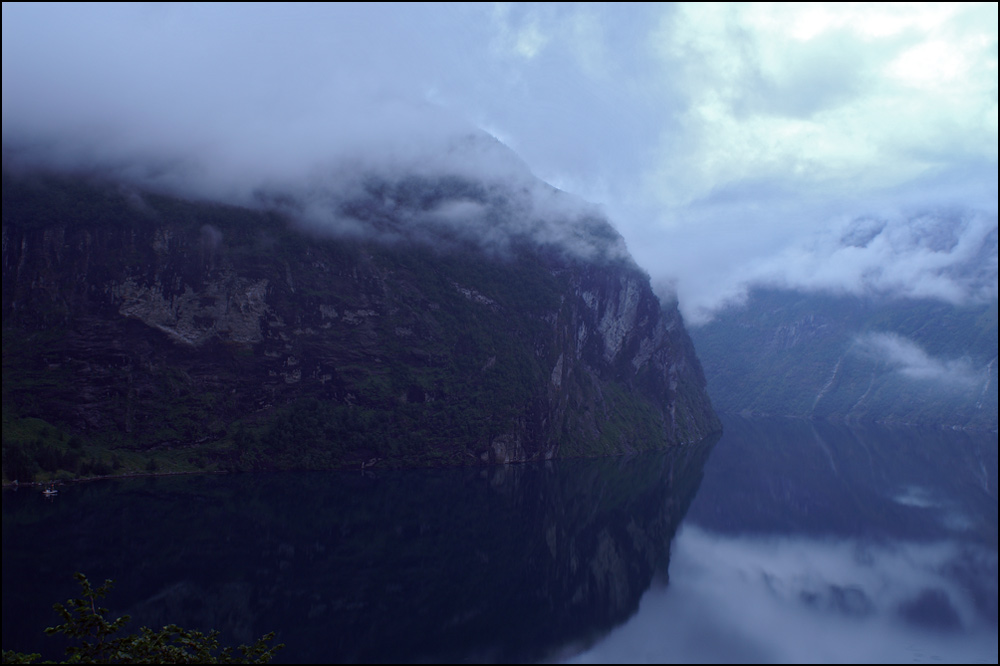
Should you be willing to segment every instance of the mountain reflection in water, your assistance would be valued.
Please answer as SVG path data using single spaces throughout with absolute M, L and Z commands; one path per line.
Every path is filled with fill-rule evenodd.
M 248 642 L 273 629 L 287 646 L 277 657 L 284 662 L 540 661 L 556 659 L 592 642 L 632 616 L 655 577 L 666 574 L 672 538 L 694 494 L 713 442 L 707 441 L 669 452 L 595 460 L 573 460 L 484 468 L 148 478 L 66 486 L 56 501 L 47 501 L 34 489 L 3 492 L 3 647 L 59 658 L 42 629 L 56 622 L 50 604 L 76 595 L 72 572 L 83 571 L 94 581 L 117 580 L 107 603 L 113 614 L 130 613 L 134 628 L 175 623 L 191 628 L 221 630 L 224 644 Z
M 882 427 L 852 427 L 792 420 L 752 420 L 724 418 L 725 434 L 707 463 L 703 483 L 672 545 L 669 586 L 653 586 L 643 598 L 637 614 L 588 651 L 572 658 L 576 663 L 601 662 L 997 662 L 997 434 Z
M 852 427 L 793 420 L 727 418 L 723 438 L 668 453 L 596 460 L 570 460 L 492 468 L 154 478 L 69 485 L 52 501 L 31 488 L 3 494 L 3 648 L 59 655 L 41 629 L 56 622 L 50 604 L 76 594 L 72 571 L 118 581 L 106 605 L 134 617 L 134 626 L 166 624 L 221 629 L 225 643 L 247 642 L 273 629 L 287 646 L 277 660 L 302 662 L 543 661 L 600 662 L 855 662 L 947 661 L 997 663 L 997 435 L 907 428 Z

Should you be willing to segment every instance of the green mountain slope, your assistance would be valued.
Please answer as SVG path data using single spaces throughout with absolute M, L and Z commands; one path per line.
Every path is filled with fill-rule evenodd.
M 997 429 L 997 303 L 958 306 L 936 301 L 871 299 L 761 289 L 753 291 L 745 306 L 728 308 L 709 323 L 691 331 L 703 363 L 713 404 L 722 412 L 747 413 Z
M 499 192 L 462 179 L 371 180 L 362 191 L 339 203 L 338 215 L 367 234 L 335 235 L 302 226 L 288 205 L 251 209 L 177 199 L 95 180 L 67 176 L 3 176 L 3 360 L 4 474 L 8 479 L 148 470 L 334 468 L 368 465 L 479 464 L 621 453 L 669 446 L 698 439 L 720 428 L 708 400 L 699 363 L 675 307 L 661 307 L 646 277 L 622 251 L 621 237 L 603 220 L 583 217 L 559 223 L 558 233 L 524 213 L 516 192 Z M 412 221 L 455 201 L 486 216 L 489 227 Z M 502 242 L 483 243 L 481 229 L 496 231 Z

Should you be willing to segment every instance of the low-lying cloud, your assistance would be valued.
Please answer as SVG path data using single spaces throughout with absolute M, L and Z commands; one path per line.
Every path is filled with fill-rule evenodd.
M 697 323 L 759 283 L 802 289 L 931 297 L 955 302 L 996 296 L 997 160 L 997 5 L 798 5 L 398 4 L 260 5 L 63 5 L 3 4 L 3 139 L 5 160 L 111 172 L 145 186 L 234 202 L 254 202 L 259 192 L 318 192 L 370 172 L 458 175 L 511 184 L 529 173 L 606 211 L 638 262 L 659 283 L 672 284 L 686 318 Z M 943 215 L 956 224 L 958 243 L 944 249 L 923 243 L 908 228 Z M 524 161 L 461 140 L 481 129 L 498 138 Z M 865 244 L 855 243 L 858 221 L 873 219 L 885 226 Z M 459 220 L 461 206 L 439 211 L 438 219 Z M 302 205 L 317 213 L 322 195 Z
M 758 283 L 863 295 L 884 295 L 937 299 L 953 303 L 990 300 L 997 297 L 997 217 L 986 212 L 959 208 L 950 210 L 906 211 L 889 216 L 871 216 L 843 221 L 832 220 L 830 228 L 809 241 L 753 266 L 750 278 Z
M 891 333 L 868 333 L 858 336 L 855 340 L 860 352 L 881 361 L 906 378 L 919 381 L 930 381 L 962 388 L 970 388 L 978 384 L 981 379 L 968 359 L 942 359 L 932 356 L 916 343 L 904 337 Z

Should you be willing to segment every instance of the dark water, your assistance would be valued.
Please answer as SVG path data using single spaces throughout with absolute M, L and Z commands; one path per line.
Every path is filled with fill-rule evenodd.
M 974 661 L 997 663 L 997 436 L 946 431 L 846 427 L 804 422 L 727 419 L 723 438 L 662 455 L 470 469 L 149 478 L 67 486 L 51 501 L 32 488 L 3 492 L 3 648 L 61 656 L 41 630 L 57 621 L 50 605 L 76 593 L 73 571 L 118 581 L 105 605 L 139 625 L 221 629 L 225 643 L 248 642 L 272 629 L 287 646 L 277 660 L 298 662 L 549 661 Z

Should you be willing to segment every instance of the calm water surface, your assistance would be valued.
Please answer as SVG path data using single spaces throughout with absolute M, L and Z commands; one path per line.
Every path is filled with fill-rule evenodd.
M 193 628 L 220 628 L 225 643 L 248 642 L 273 629 L 287 646 L 278 662 L 560 661 L 599 662 L 729 661 L 965 661 L 997 663 L 997 435 L 898 428 L 854 428 L 800 421 L 728 419 L 723 438 L 666 454 L 493 468 L 152 478 L 70 485 L 51 501 L 32 488 L 3 492 L 3 648 L 61 656 L 41 630 L 57 621 L 50 605 L 75 594 L 72 571 L 118 582 L 104 605 L 133 617 L 133 626 L 176 623 Z
M 577 662 L 951 662 L 997 663 L 997 435 L 882 427 L 854 427 L 786 420 L 747 420 L 725 418 L 726 433 L 711 455 L 700 488 L 672 544 L 669 585 L 653 585 L 644 595 L 637 613 L 590 650 L 571 659 Z

